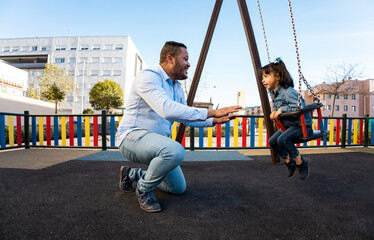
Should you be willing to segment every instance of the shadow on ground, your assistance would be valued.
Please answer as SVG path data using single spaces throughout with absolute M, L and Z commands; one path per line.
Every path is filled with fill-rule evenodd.
M 0 168 L 0 239 L 7 239 L 374 239 L 374 198 L 373 155 L 366 153 L 345 153 L 308 155 L 312 160 L 311 177 L 305 181 L 287 178 L 287 171 L 285 165 L 272 165 L 269 156 L 253 156 L 254 161 L 184 162 L 182 166 L 188 185 L 187 191 L 181 196 L 169 194 L 156 190 L 155 194 L 163 208 L 162 212 L 154 214 L 144 212 L 139 207 L 135 194 L 121 192 L 118 187 L 119 171 L 122 162 L 102 161 L 84 161 L 72 160 L 38 170 Z M 125 162 L 133 167 L 140 166 L 132 163 Z

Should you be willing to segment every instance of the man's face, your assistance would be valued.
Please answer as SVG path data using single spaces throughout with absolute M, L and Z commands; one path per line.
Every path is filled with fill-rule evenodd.
M 175 58 L 175 63 L 173 67 L 173 73 L 174 79 L 179 80 L 184 80 L 188 78 L 188 70 L 190 66 L 189 61 L 188 63 L 189 56 L 187 51 L 186 48 L 182 47 L 180 47 L 180 52 Z

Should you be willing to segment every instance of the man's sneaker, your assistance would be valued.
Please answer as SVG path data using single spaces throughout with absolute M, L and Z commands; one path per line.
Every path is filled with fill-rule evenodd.
M 289 172 L 288 177 L 290 178 L 294 177 L 296 169 L 296 163 L 293 158 L 290 158 L 290 160 L 287 164 L 285 161 L 285 165 L 287 166 Z
M 122 191 L 127 192 L 131 192 L 135 191 L 135 189 L 132 185 L 133 181 L 132 182 L 129 176 L 129 173 L 131 169 L 131 167 L 127 166 L 122 166 L 120 170 L 120 177 L 119 186 Z
M 298 165 L 296 164 L 297 167 L 299 171 L 300 175 L 300 179 L 303 180 L 307 179 L 309 175 L 309 166 L 310 160 L 306 158 L 302 157 L 301 156 L 302 162 L 303 160 L 302 164 Z
M 157 212 L 161 211 L 161 209 L 160 205 L 156 199 L 153 193 L 153 191 L 145 192 L 140 192 L 138 188 L 136 188 L 136 195 L 138 199 L 141 209 L 142 209 L 148 212 Z

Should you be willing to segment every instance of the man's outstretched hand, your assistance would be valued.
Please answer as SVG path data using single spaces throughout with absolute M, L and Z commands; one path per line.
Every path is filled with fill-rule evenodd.
M 238 114 L 232 114 L 240 111 L 238 110 L 243 108 L 240 106 L 229 106 L 231 107 L 227 107 L 214 110 L 208 110 L 208 118 L 213 117 L 214 117 L 213 122 L 213 124 L 220 124 L 225 123 L 239 116 Z

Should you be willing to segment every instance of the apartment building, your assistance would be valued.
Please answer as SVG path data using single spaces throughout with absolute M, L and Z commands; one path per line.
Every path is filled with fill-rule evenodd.
M 99 81 L 109 79 L 118 83 L 124 92 L 126 104 L 128 94 L 132 83 L 137 73 L 147 66 L 130 37 L 126 36 L 72 36 L 70 37 L 45 37 L 4 39 L 0 39 L 0 59 L 16 67 L 27 71 L 29 76 L 29 84 L 28 89 L 33 88 L 38 89 L 38 79 L 43 73 L 46 63 L 51 63 L 58 67 L 67 71 L 78 88 L 74 92 L 70 92 L 63 103 L 59 105 L 59 113 L 69 113 L 78 114 L 82 113 L 83 109 L 91 108 L 89 101 L 89 92 L 94 85 Z
M 362 117 L 369 113 L 369 116 L 374 116 L 374 79 L 369 79 L 365 80 L 349 80 L 345 85 L 340 88 L 343 89 L 342 94 L 338 94 L 334 95 L 326 92 L 326 88 L 331 93 L 332 84 L 328 84 L 324 83 L 318 85 L 313 88 L 319 97 L 324 106 L 322 110 L 322 115 L 327 117 L 332 116 L 333 110 L 334 107 L 334 117 L 340 117 L 344 114 L 347 114 L 348 117 Z M 305 96 L 307 102 L 312 102 L 312 95 L 308 92 Z M 347 91 L 344 94 L 344 89 Z M 334 102 L 334 97 L 335 99 L 335 105 Z

